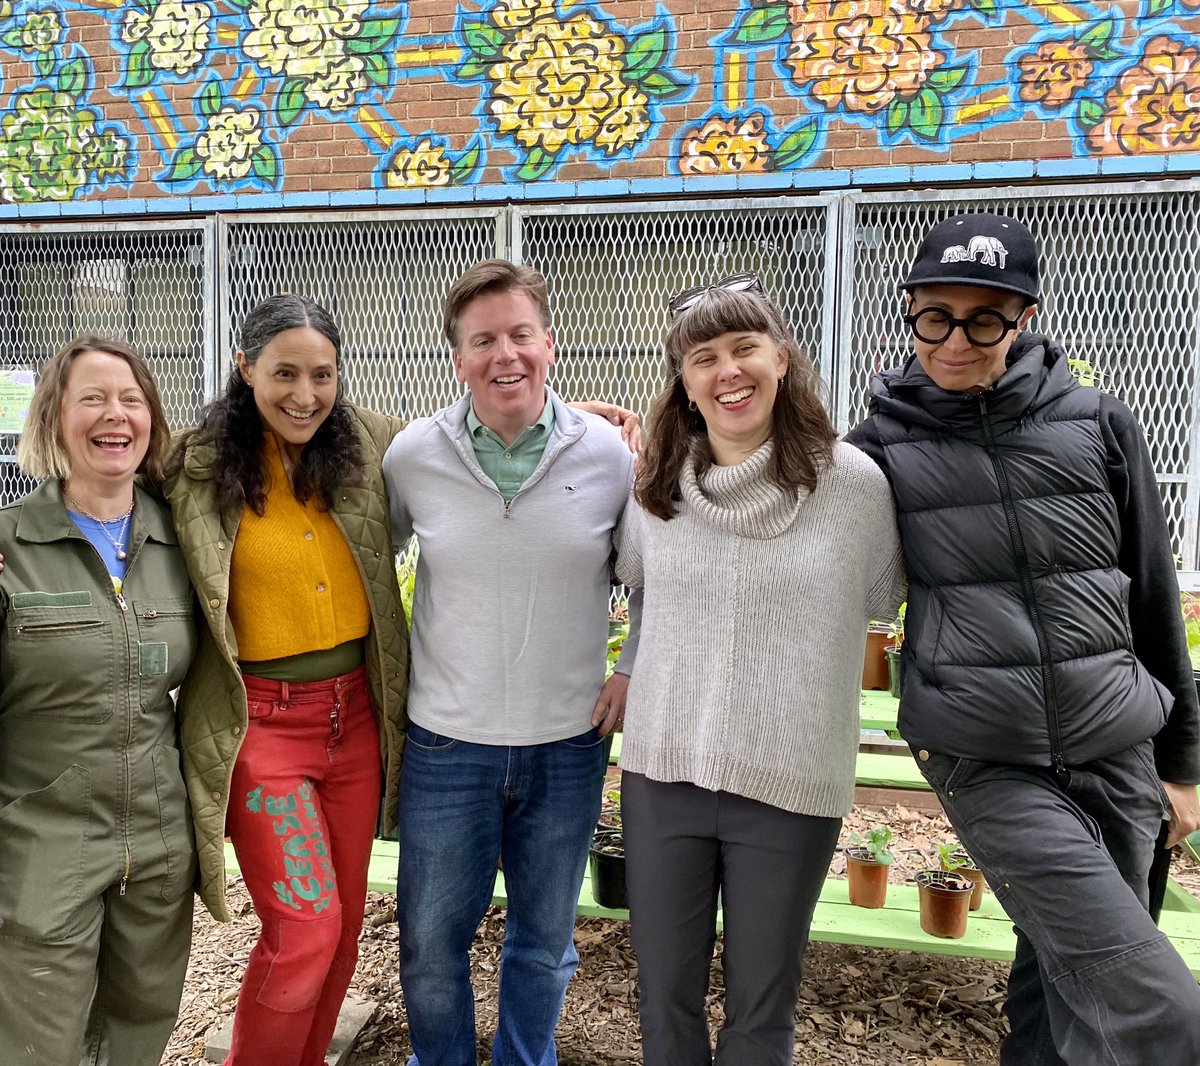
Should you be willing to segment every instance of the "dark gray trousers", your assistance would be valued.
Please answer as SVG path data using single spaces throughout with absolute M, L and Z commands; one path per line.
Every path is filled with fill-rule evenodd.
M 1017 928 L 1018 937 L 1006 1008 L 1012 1031 L 1001 1047 L 1001 1066 L 1197 1066 L 1200 1062 L 1200 990 L 1183 961 L 1147 913 L 1148 872 L 1167 800 L 1154 770 L 1150 740 L 1118 754 L 1071 769 L 1063 784 L 1047 769 L 987 763 L 917 751 L 918 764 L 938 795 L 953 826 Z
M 632 943 L 637 957 L 644 1066 L 710 1066 L 714 1062 L 704 1006 L 716 933 L 718 891 L 721 896 L 724 926 L 725 1021 L 717 1040 L 715 1061 L 718 1066 L 790 1066 L 802 961 L 811 920 L 841 828 L 841 820 L 800 815 L 725 792 L 713 792 L 688 783 L 661 783 L 627 771 L 622 777 L 622 807 L 625 835 Z

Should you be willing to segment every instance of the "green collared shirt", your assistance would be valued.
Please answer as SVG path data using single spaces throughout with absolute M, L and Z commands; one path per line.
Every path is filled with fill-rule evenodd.
M 553 409 L 548 397 L 537 423 L 524 429 L 516 441 L 508 445 L 492 430 L 479 421 L 471 404 L 468 408 L 466 422 L 477 461 L 484 472 L 494 483 L 506 501 L 511 501 L 535 470 L 542 456 L 554 423 Z

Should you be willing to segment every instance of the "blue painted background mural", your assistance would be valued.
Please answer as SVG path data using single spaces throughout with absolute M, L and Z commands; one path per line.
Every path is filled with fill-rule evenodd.
M 734 0 L 725 11 L 672 2 L 650 9 L 638 1 L 496 0 L 425 5 L 418 20 L 408 4 L 306 0 L 105 0 L 54 3 L 0 0 L 0 200 L 15 206 L 189 196 L 375 197 L 444 188 L 469 199 L 481 187 L 502 186 L 512 194 L 535 183 L 658 182 L 665 188 L 754 188 L 754 181 L 836 186 L 874 168 L 959 166 L 1006 165 L 1020 178 L 1053 159 L 1086 174 L 1087 161 L 1122 156 L 1149 173 L 1200 169 L 1200 0 L 1149 0 L 1120 4 L 943 0 Z

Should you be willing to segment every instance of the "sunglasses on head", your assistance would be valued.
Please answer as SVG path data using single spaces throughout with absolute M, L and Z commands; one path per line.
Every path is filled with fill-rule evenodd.
M 669 314 L 673 318 L 692 307 L 711 291 L 718 289 L 735 292 L 750 291 L 759 293 L 763 292 L 758 276 L 752 272 L 742 272 L 727 277 L 711 284 L 688 288 L 671 297 L 668 303 Z

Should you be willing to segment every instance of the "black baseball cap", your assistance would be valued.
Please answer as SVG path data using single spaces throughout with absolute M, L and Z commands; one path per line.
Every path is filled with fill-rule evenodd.
M 1033 303 L 1039 300 L 1039 268 L 1037 251 L 1032 235 L 1025 225 L 1010 217 L 989 213 L 971 213 L 952 216 L 934 226 L 922 241 L 908 275 L 899 288 L 908 291 L 922 285 L 945 284 L 975 285 L 1017 293 Z

